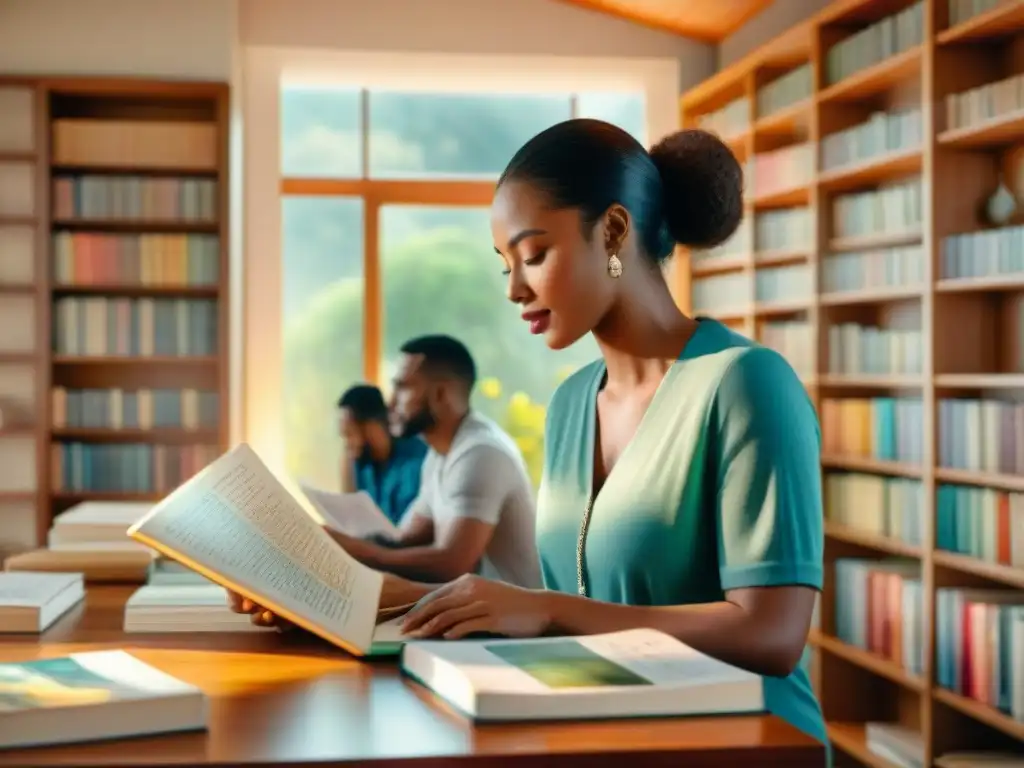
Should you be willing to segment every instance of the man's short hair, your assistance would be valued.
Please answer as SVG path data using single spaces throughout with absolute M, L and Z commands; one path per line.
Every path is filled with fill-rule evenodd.
M 388 409 L 379 387 L 367 384 L 353 386 L 346 390 L 339 399 L 337 404 L 338 408 L 345 408 L 349 410 L 356 421 L 362 423 L 375 421 L 388 425 L 389 418 Z
M 405 354 L 422 356 L 424 369 L 428 375 L 455 379 L 465 386 L 467 393 L 472 391 L 476 381 L 476 367 L 472 356 L 464 344 L 452 337 L 438 334 L 422 336 L 407 341 L 399 350 Z

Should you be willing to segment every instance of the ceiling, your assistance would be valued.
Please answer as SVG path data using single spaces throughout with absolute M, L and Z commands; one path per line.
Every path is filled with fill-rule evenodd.
M 772 0 L 560 0 L 574 5 L 606 13 L 637 23 L 709 42 L 718 42 L 732 33 L 757 13 L 771 4 Z

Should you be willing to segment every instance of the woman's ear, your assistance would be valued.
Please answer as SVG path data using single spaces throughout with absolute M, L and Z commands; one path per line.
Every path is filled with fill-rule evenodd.
M 605 246 L 609 255 L 618 255 L 622 249 L 631 228 L 631 220 L 628 212 L 622 205 L 614 204 L 607 209 L 604 215 L 604 222 Z

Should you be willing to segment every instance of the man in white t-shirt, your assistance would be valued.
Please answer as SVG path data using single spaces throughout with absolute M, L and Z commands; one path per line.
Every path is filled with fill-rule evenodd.
M 420 491 L 401 522 L 399 536 L 390 540 L 360 540 L 332 533 L 351 555 L 372 567 L 424 583 L 442 583 L 471 572 L 526 588 L 540 588 L 541 578 L 535 540 L 535 496 L 523 457 L 514 441 L 496 423 L 470 410 L 469 403 L 476 376 L 475 363 L 464 345 L 450 336 L 436 335 L 416 338 L 402 346 L 391 406 L 393 432 L 400 437 L 419 435 L 431 446 L 423 465 Z

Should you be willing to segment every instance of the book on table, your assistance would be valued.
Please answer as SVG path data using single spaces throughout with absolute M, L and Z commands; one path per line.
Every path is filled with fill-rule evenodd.
M 229 607 L 226 590 L 220 586 L 207 581 L 206 584 L 153 584 L 142 586 L 133 593 L 125 605 L 123 629 L 127 633 L 188 633 L 203 632 L 232 633 L 265 632 L 269 629 L 253 624 L 247 616 L 233 612 Z
M 206 728 L 207 710 L 206 696 L 198 689 L 166 674 L 123 650 L 76 653 L 64 657 L 0 664 L 0 749 L 90 741 L 202 729 Z
M 301 491 L 320 513 L 327 525 L 344 534 L 355 537 L 368 537 L 377 535 L 390 536 L 397 534 L 399 529 L 384 513 L 367 493 L 363 491 L 352 493 L 336 493 L 316 488 L 305 482 L 299 482 Z
M 762 677 L 704 655 L 670 636 L 654 630 L 638 629 L 580 637 L 550 637 L 520 640 L 507 639 L 448 641 L 423 640 L 406 644 L 402 650 L 401 670 L 475 721 L 584 719 L 725 714 L 764 712 L 765 707 Z
M 173 492 L 127 530 L 131 538 L 188 567 L 217 584 L 259 604 L 284 619 L 358 656 L 397 653 L 402 641 L 397 617 L 402 607 L 380 607 L 384 575 L 360 563 L 344 551 L 314 518 L 313 511 L 272 473 L 249 445 L 243 443 L 227 452 Z
M 78 573 L 6 572 L 0 574 L 0 633 L 40 633 L 46 630 L 62 616 L 84 599 L 85 593 L 83 575 Z

